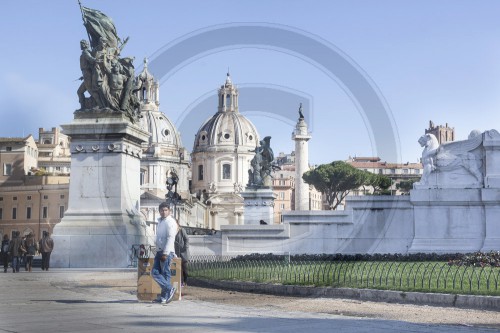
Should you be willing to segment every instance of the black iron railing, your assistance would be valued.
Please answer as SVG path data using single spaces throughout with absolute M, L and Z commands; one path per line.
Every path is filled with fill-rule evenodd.
M 358 288 L 366 288 L 390 290 L 430 292 L 500 295 L 500 267 L 480 267 L 451 265 L 445 262 L 402 262 L 352 261 L 295 261 L 287 259 L 283 260 L 251 260 L 241 261 L 231 257 L 209 256 L 196 256 L 190 262 L 190 276 L 209 279 L 222 280 L 234 280 L 267 283 L 278 283 L 288 285 L 303 285 Z

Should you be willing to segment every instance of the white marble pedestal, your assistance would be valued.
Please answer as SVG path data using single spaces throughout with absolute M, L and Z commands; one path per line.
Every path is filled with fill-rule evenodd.
M 56 225 L 53 232 L 54 248 L 51 259 L 51 267 L 93 267 L 126 268 L 130 263 L 131 245 L 145 243 L 145 229 L 139 217 L 140 186 L 139 182 L 140 168 L 141 143 L 148 139 L 149 134 L 133 124 L 121 113 L 96 113 L 89 115 L 76 113 L 72 124 L 62 125 L 63 132 L 71 138 L 71 170 L 68 208 L 61 222 Z
M 260 224 L 261 219 L 268 224 L 273 224 L 274 202 L 275 196 L 271 188 L 255 188 L 247 187 L 246 190 L 240 193 L 244 200 L 244 224 Z
M 428 252 L 442 253 L 473 252 L 481 250 L 485 237 L 485 207 L 483 202 L 481 189 L 458 189 L 420 189 L 412 190 L 410 196 L 414 214 L 414 237 L 409 253 Z

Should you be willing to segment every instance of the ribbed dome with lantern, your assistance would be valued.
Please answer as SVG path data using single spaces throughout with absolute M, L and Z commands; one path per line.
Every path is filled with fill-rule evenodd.
M 207 199 L 210 204 L 214 204 L 222 194 L 233 194 L 242 200 L 239 195 L 248 182 L 248 172 L 251 160 L 255 154 L 254 150 L 259 144 L 259 135 L 254 124 L 238 111 L 238 89 L 232 82 L 229 72 L 225 82 L 218 91 L 218 111 L 202 125 L 196 134 L 191 158 L 192 164 L 192 192 Z M 228 224 L 239 224 L 236 222 L 228 219 Z M 217 230 L 219 225 L 213 225 Z M 224 200 L 228 201 L 227 196 Z
M 244 116 L 238 111 L 238 89 L 232 84 L 230 76 L 228 72 L 225 84 L 221 86 L 218 92 L 219 100 L 218 111 L 200 127 L 196 135 L 193 149 L 193 153 L 204 151 L 213 151 L 232 150 L 237 149 L 246 152 L 246 149 L 251 149 L 255 148 L 258 142 L 258 134 L 254 125 Z

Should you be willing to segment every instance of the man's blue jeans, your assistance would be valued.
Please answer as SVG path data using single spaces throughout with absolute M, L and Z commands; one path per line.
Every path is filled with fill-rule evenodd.
M 13 256 L 12 259 L 12 265 L 13 271 L 18 272 L 19 272 L 20 266 L 21 257 L 17 256 Z
M 163 251 L 158 251 L 155 256 L 154 261 L 152 272 L 152 276 L 154 280 L 158 283 L 161 288 L 161 297 L 165 298 L 169 295 L 171 288 L 171 282 L 170 284 L 171 274 L 170 265 L 172 260 L 174 256 L 173 252 L 167 255 L 166 260 L 162 262 L 161 258 L 163 255 Z

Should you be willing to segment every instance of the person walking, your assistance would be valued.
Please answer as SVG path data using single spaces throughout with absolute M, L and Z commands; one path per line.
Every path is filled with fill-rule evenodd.
M 8 268 L 9 258 L 9 244 L 10 242 L 8 234 L 3 235 L 3 239 L 1 245 L 1 256 L 4 268 L 4 273 L 6 273 Z
M 176 256 L 181 258 L 182 262 L 181 264 L 182 276 L 182 286 L 187 286 L 188 270 L 188 263 L 190 255 L 189 252 L 189 239 L 187 234 L 184 228 L 183 229 L 177 220 L 178 231 L 175 238 L 175 250 Z
M 27 251 L 25 247 L 25 245 L 26 235 L 25 235 L 21 237 L 20 257 L 20 265 L 24 265 L 26 271 L 28 270 L 27 267 L 26 255 Z M 20 236 L 20 233 L 19 234 Z
M 26 250 L 25 262 L 26 270 L 29 272 L 33 271 L 32 270 L 33 258 L 38 250 L 37 245 L 37 243 L 32 232 L 30 232 L 26 237 L 25 241 L 24 242 L 24 247 Z
M 153 268 L 151 273 L 154 280 L 158 283 L 161 288 L 161 296 L 155 301 L 165 304 L 169 303 L 172 300 L 176 290 L 174 286 L 171 285 L 171 277 L 170 264 L 175 255 L 175 249 L 174 244 L 177 231 L 177 224 L 174 218 L 170 215 L 171 211 L 169 206 L 166 202 L 162 202 L 159 206 L 160 219 L 159 217 L 156 234 L 156 254 L 154 260 Z
M 39 244 L 39 251 L 41 252 L 42 258 L 42 262 L 41 266 L 42 270 L 47 270 L 48 272 L 50 265 L 50 259 L 51 253 L 54 247 L 54 243 L 48 231 L 43 231 L 43 237 L 40 239 Z
M 22 241 L 19 237 L 20 233 L 19 231 L 14 231 L 12 240 L 9 244 L 9 251 L 10 255 L 12 258 L 12 265 L 13 273 L 19 272 L 20 266 L 20 261 L 22 254 L 21 249 L 22 245 Z

